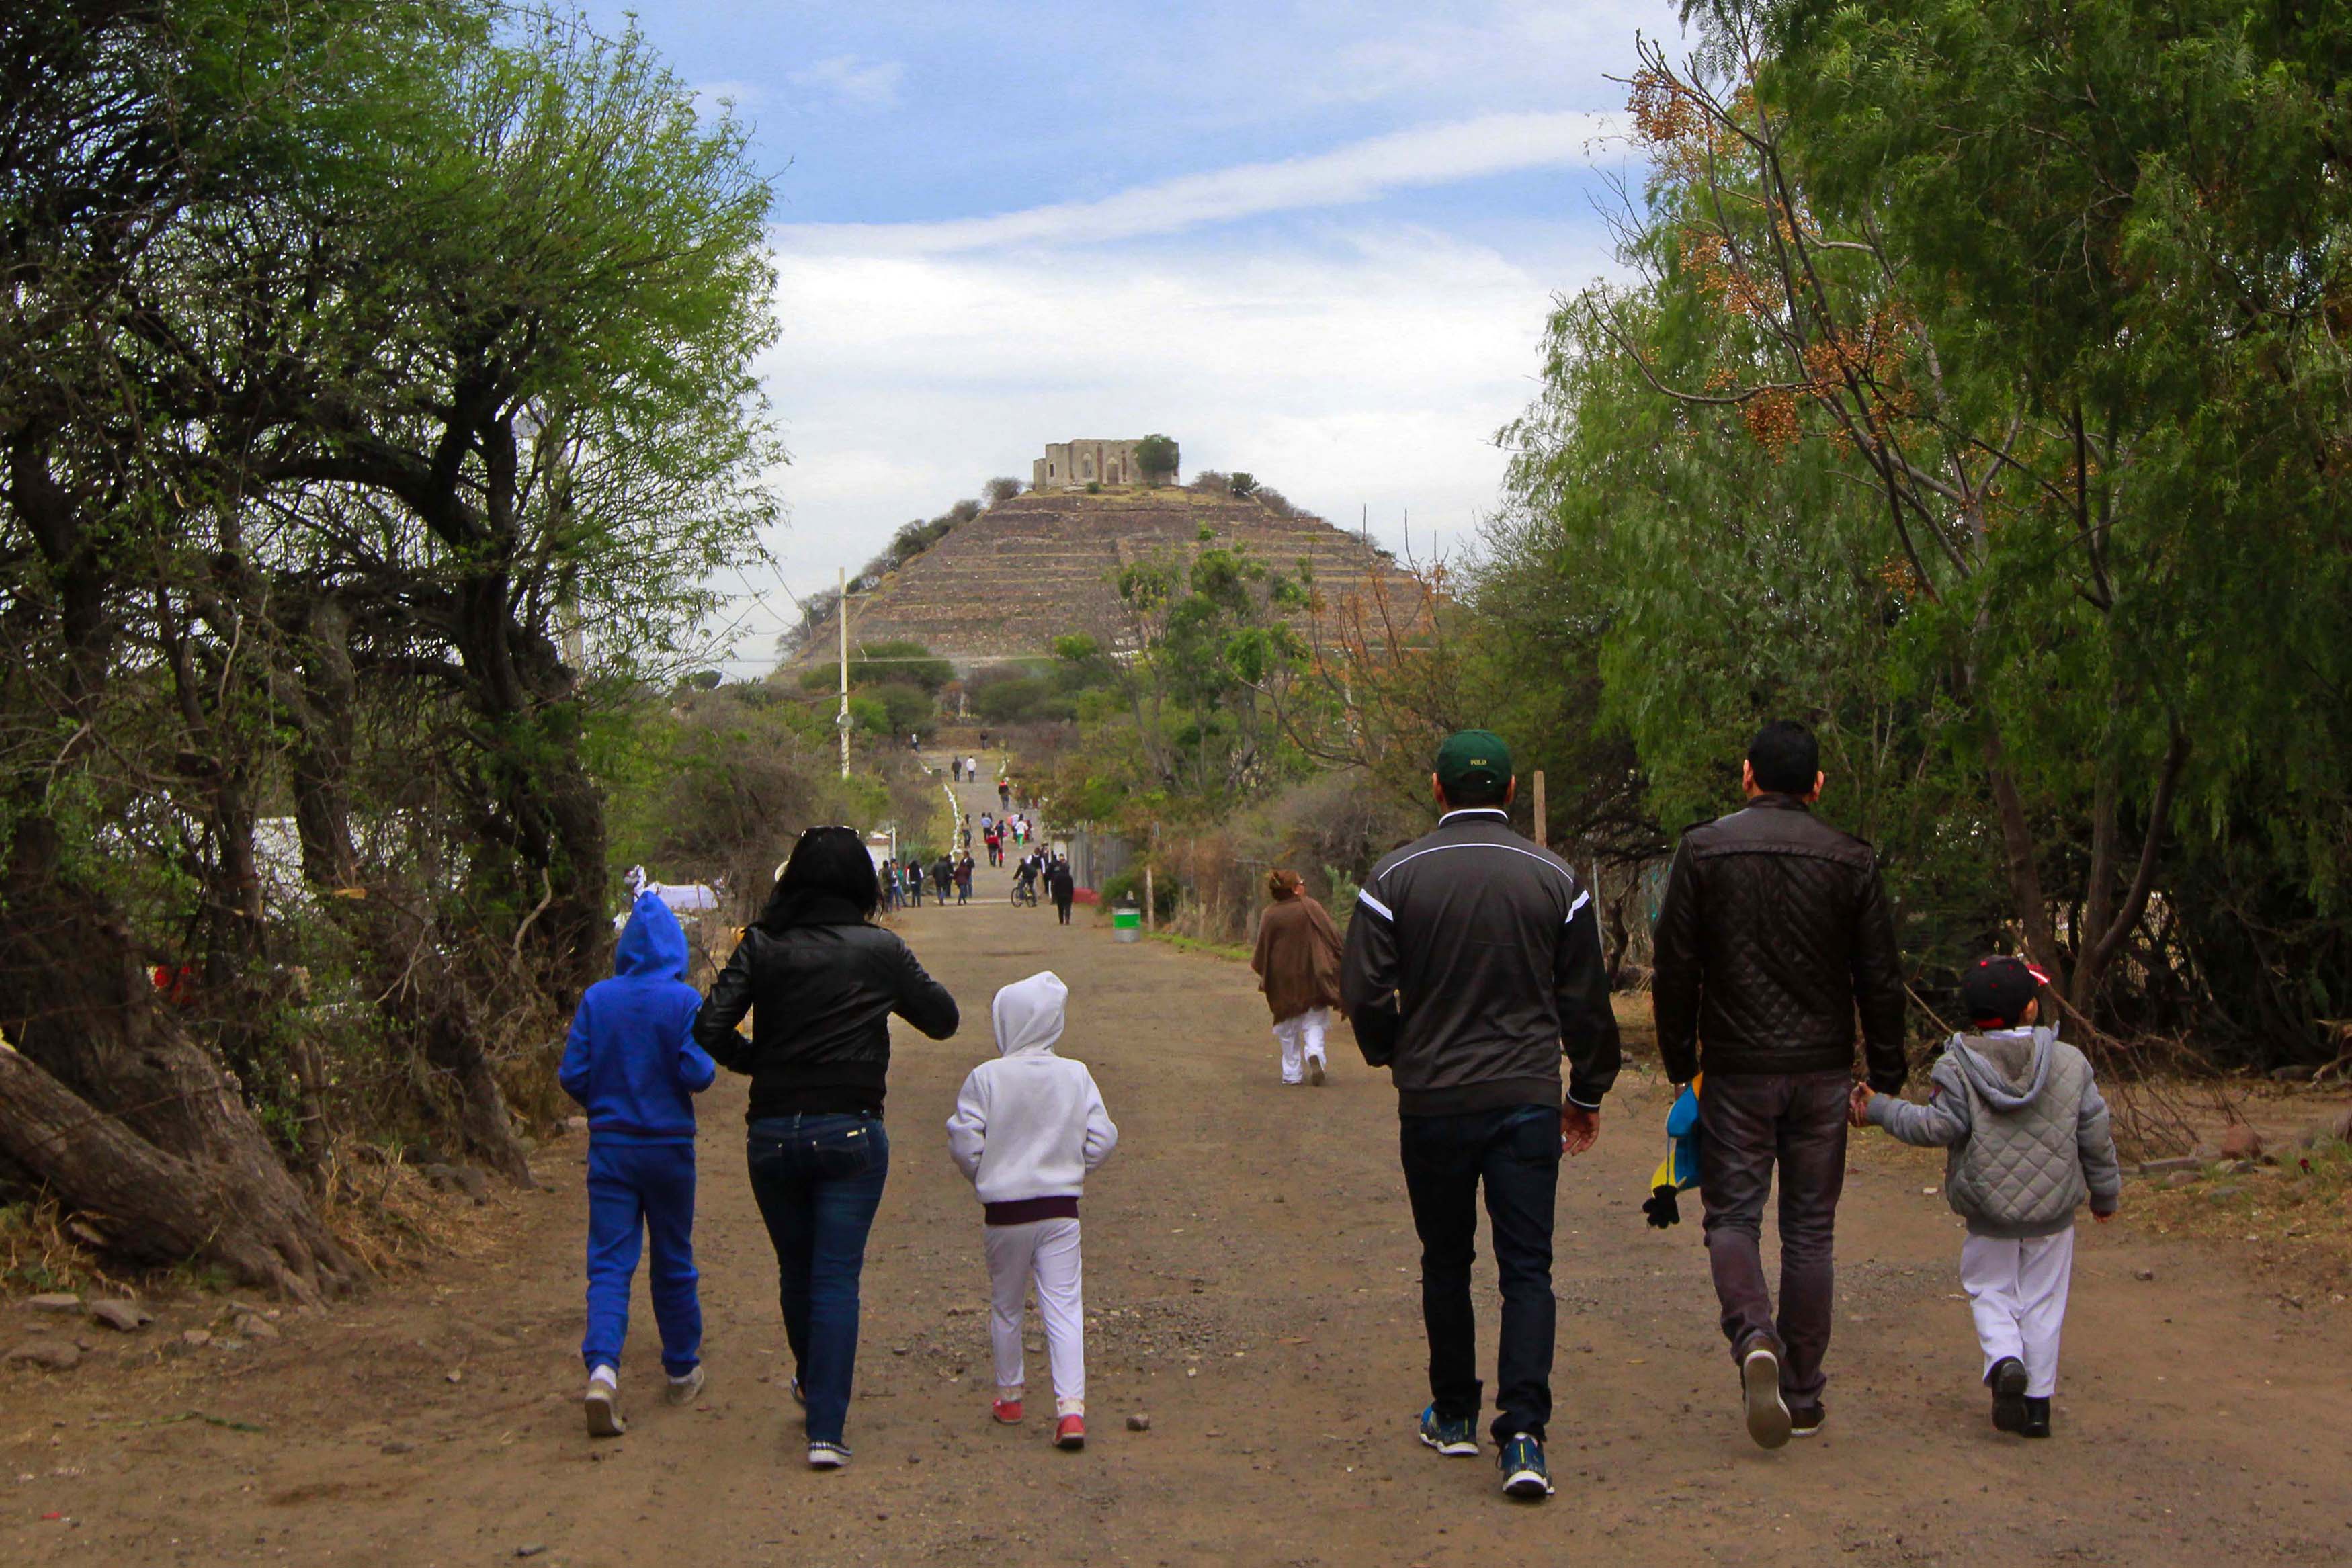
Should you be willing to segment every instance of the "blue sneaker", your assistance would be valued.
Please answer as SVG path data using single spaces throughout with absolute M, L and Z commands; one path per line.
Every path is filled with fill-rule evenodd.
M 1503 1490 L 1507 1496 L 1529 1500 L 1541 1500 L 1555 1492 L 1540 1440 L 1520 1432 L 1505 1444 L 1498 1457 L 1498 1467 L 1504 1474 Z
M 1446 1457 L 1470 1457 L 1478 1452 L 1472 1418 L 1447 1418 L 1439 1416 L 1433 1403 L 1422 1413 L 1419 1427 L 1420 1440 Z

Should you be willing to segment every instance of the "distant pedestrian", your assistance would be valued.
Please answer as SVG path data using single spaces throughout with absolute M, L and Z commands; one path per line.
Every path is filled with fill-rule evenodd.
M 1871 847 L 1813 816 L 1823 781 L 1816 739 L 1803 725 L 1776 720 L 1751 739 L 1743 769 L 1746 808 L 1685 831 L 1673 858 L 1654 933 L 1652 998 L 1664 1067 L 1675 1085 L 1705 1076 L 1698 1097 L 1704 1233 L 1724 1332 L 1740 1375 L 1746 1427 L 1757 1445 L 1770 1449 L 1821 1427 L 1833 1311 L 1833 1229 L 1847 1163 L 1848 1117 L 1859 1016 L 1871 1087 L 1893 1094 L 1906 1080 L 1905 977 L 1877 863 Z M 1781 1277 L 1777 1320 L 1760 1252 L 1761 1215 L 1776 1184 Z
M 954 873 L 957 894 L 957 902 L 960 905 L 969 904 L 971 899 L 975 863 L 971 856 L 967 852 L 957 862 Z
M 699 1353 L 702 1324 L 692 1246 L 696 1176 L 694 1095 L 710 1086 L 717 1066 L 690 1033 L 701 998 L 685 980 L 688 946 L 679 922 L 656 892 L 640 894 L 616 947 L 614 976 L 589 988 L 575 1012 L 559 1071 L 559 1085 L 588 1112 L 587 1325 L 581 1353 L 591 1376 L 583 1403 L 591 1436 L 617 1437 L 626 1427 L 618 1406 L 618 1369 L 627 1326 L 631 1287 L 644 1239 L 651 1240 L 650 1293 L 673 1405 L 691 1401 L 705 1385 Z
M 931 867 L 931 874 L 938 901 L 944 905 L 949 896 L 953 876 L 953 862 L 947 854 L 942 853 Z
M 992 1409 L 996 1421 L 1010 1426 L 1023 1421 L 1025 1382 L 1023 1334 L 1024 1298 L 1034 1283 L 1046 1339 L 1056 1410 L 1055 1446 L 1071 1450 L 1085 1446 L 1084 1320 L 1079 1203 L 1087 1176 L 1110 1155 L 1118 1137 L 1098 1089 L 1085 1064 L 1053 1052 L 1064 1031 L 1067 988 L 1049 970 L 1000 989 L 991 1009 L 1000 1057 L 973 1068 L 961 1087 L 947 1126 L 950 1155 L 983 1203 L 986 1256 L 992 1289 L 991 1340 L 996 1389 Z
M 1432 1400 L 1421 1416 L 1421 1440 L 1444 1456 L 1475 1456 L 1480 1400 L 1472 1266 L 1482 1185 L 1502 1299 L 1494 1435 L 1506 1494 L 1537 1501 L 1554 1491 L 1544 1451 L 1558 1310 L 1550 1276 L 1560 1159 L 1590 1148 L 1599 1133 L 1600 1106 L 1620 1067 L 1620 1041 L 1591 900 L 1568 864 L 1510 829 L 1507 810 L 1516 788 L 1508 747 L 1490 731 L 1460 731 L 1439 747 L 1432 782 L 1444 814 L 1433 831 L 1379 862 L 1360 890 L 1345 943 L 1340 989 L 1367 1061 L 1390 1066 L 1399 1098 L 1401 1154 L 1408 1197 L 1422 1248 L 1422 1292 Z M 1572 1066 L 1562 1102 L 1561 1055 Z
M 1009 779 L 1000 779 L 997 787 L 1001 810 L 1009 811 L 1011 808 L 1012 784 Z
M 1959 994 L 1974 1027 L 1951 1038 L 1933 1071 L 1929 1103 L 1915 1105 L 1856 1084 L 1852 1091 L 1853 1124 L 1876 1124 L 1906 1144 L 1949 1149 L 1944 1195 L 1967 1225 L 1959 1262 L 1960 1281 L 1971 1302 L 1995 1428 L 2032 1438 L 2048 1437 L 2075 1239 L 2074 1210 L 2086 1200 L 2095 1220 L 2110 1221 L 2119 1207 L 2121 1182 L 2109 1113 L 2084 1054 L 2037 1023 L 2042 975 L 2020 957 L 1981 958 L 1963 976 Z
M 1070 925 L 1076 885 L 1072 869 L 1067 860 L 1055 858 L 1045 873 L 1047 887 L 1057 912 L 1058 923 L 1064 925 Z
M 909 856 L 904 863 L 902 873 L 905 879 L 908 900 L 910 907 L 919 908 L 923 901 L 925 875 L 919 860 Z
M 1295 871 L 1276 869 L 1269 873 L 1267 887 L 1273 901 L 1262 915 L 1252 965 L 1274 1018 L 1273 1031 L 1281 1051 L 1281 1082 L 1293 1085 L 1307 1082 L 1320 1087 L 1326 1081 L 1325 1043 L 1330 1008 L 1339 1002 L 1341 945 L 1335 925 L 1322 904 L 1304 893 L 1302 880 Z

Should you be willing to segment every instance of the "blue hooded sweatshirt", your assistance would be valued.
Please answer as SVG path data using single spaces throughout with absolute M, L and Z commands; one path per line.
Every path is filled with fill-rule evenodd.
M 715 1076 L 715 1061 L 691 1040 L 691 1026 L 701 1001 L 698 993 L 684 980 L 688 953 L 682 927 L 656 893 L 640 894 L 617 945 L 614 977 L 590 987 L 574 1015 L 558 1079 L 562 1089 L 586 1109 L 593 1138 L 623 1143 L 691 1143 L 697 1124 L 690 1096 L 709 1087 Z

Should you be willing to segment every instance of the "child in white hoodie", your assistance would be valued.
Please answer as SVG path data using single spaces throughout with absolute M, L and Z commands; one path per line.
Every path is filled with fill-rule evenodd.
M 992 1301 L 991 1327 L 997 1394 L 992 1408 L 996 1420 L 1010 1425 L 1023 1420 L 1024 1365 L 1022 1328 L 1026 1291 L 1033 1278 L 1046 1333 L 1057 1414 L 1055 1444 L 1071 1450 L 1085 1447 L 1083 1313 L 1078 1203 L 1086 1176 L 1110 1155 L 1118 1135 L 1087 1066 L 1053 1054 L 1064 1030 L 1067 988 L 1049 970 L 1000 989 L 991 1011 L 1000 1056 L 971 1070 L 947 1124 L 950 1155 L 983 1202 Z

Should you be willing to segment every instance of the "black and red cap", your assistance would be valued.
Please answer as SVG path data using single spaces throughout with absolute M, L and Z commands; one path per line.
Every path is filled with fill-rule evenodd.
M 2014 1026 L 2050 977 L 2023 958 L 2011 956 L 1992 956 L 1980 958 L 1963 974 L 1959 987 L 1961 999 L 1973 1024 L 2005 1028 Z

